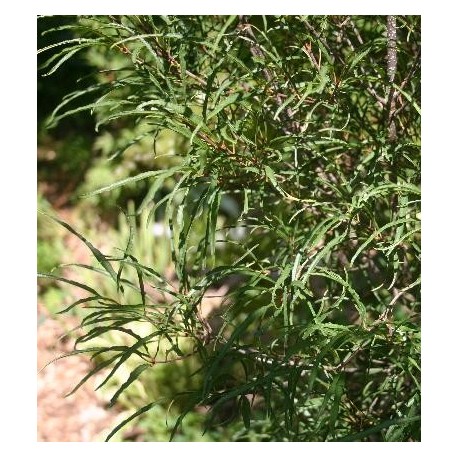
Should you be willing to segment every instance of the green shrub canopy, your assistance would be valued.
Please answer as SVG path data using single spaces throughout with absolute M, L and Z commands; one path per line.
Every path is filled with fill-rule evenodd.
M 58 222 L 84 241 L 120 294 L 107 298 L 95 286 L 75 284 L 89 294 L 90 311 L 83 320 L 84 332 L 75 349 L 103 356 L 88 377 L 107 367 L 112 368 L 104 383 L 122 366 L 134 362 L 130 375 L 113 396 L 113 404 L 130 385 L 164 361 L 177 367 L 189 358 L 196 362 L 198 382 L 173 397 L 179 413 L 172 436 L 188 413 L 205 406 L 208 429 L 221 422 L 239 426 L 233 440 L 325 441 L 332 440 L 419 440 L 420 382 L 420 296 L 420 17 L 411 16 L 160 16 L 80 16 L 76 24 L 64 26 L 74 35 L 40 50 L 47 55 L 46 72 L 52 75 L 76 53 L 97 51 L 106 60 L 97 80 L 67 96 L 51 116 L 50 125 L 78 112 L 91 111 L 96 117 L 98 130 L 114 129 L 122 123 L 143 126 L 141 136 L 153 137 L 172 130 L 183 146 L 176 150 L 173 165 L 158 167 L 89 192 L 96 196 L 146 179 L 149 189 L 137 213 L 147 213 L 149 222 L 160 220 L 170 228 L 169 244 L 176 277 L 170 279 L 132 255 L 136 240 L 131 236 L 122 256 L 107 256 L 62 220 Z M 130 344 L 100 347 L 83 345 L 109 332 L 126 334 Z M 137 411 L 131 419 L 159 405 L 168 405 L 173 399 L 158 397 Z M 214 294 L 221 295 L 209 312 L 206 302 Z M 133 290 L 135 301 L 122 300 L 125 289 Z M 148 331 L 138 335 L 136 324 L 148 323 Z M 113 152 L 112 159 L 120 158 L 129 146 Z M 159 362 L 158 351 L 166 351 Z

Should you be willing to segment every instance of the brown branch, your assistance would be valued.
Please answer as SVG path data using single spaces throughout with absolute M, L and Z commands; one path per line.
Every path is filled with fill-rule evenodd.
M 302 48 L 306 54 L 309 58 L 312 64 L 317 70 L 318 71 L 320 71 L 320 65 L 316 59 L 312 52 L 312 48 L 311 43 L 306 43 Z
M 396 110 L 395 101 L 396 103 L 394 84 L 397 66 L 397 54 L 396 43 L 397 39 L 396 20 L 396 16 L 387 16 L 387 73 L 389 85 L 387 101 L 387 106 L 388 114 L 387 118 L 388 132 L 388 140 L 393 143 L 397 137 L 396 126 L 394 120 L 394 114 Z
M 310 31 L 314 38 L 322 44 L 333 58 L 339 60 L 341 64 L 344 64 L 345 62 L 340 55 L 336 55 L 328 44 L 325 37 L 321 36 L 311 24 L 305 19 L 303 19 L 303 22 Z
M 181 66 L 171 54 L 161 46 L 159 42 L 155 36 L 153 39 L 156 45 L 157 49 L 155 50 L 158 54 L 160 56 L 167 60 L 170 65 L 176 69 L 178 74 L 181 74 Z M 199 84 L 205 88 L 207 84 L 205 80 L 194 74 L 188 70 L 185 70 L 186 75 L 196 80 Z

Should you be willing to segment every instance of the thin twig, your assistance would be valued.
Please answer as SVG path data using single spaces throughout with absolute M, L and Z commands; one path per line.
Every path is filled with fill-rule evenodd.
M 420 50 L 418 50 L 415 57 L 414 64 L 410 68 L 409 72 L 400 85 L 400 89 L 403 90 L 404 88 L 411 79 L 413 77 L 414 73 L 418 66 L 420 61 Z M 396 89 L 393 96 L 393 100 L 396 101 L 401 100 L 401 106 L 397 109 L 396 109 L 392 115 L 392 118 L 395 119 L 398 115 L 408 104 L 402 102 L 402 99 L 400 99 L 400 92 Z M 413 95 L 414 97 L 416 90 Z
M 238 29 L 240 33 L 240 37 L 251 43 L 250 50 L 253 57 L 258 58 L 265 59 L 265 55 L 260 46 L 256 41 L 256 37 L 246 16 L 239 16 L 240 23 Z M 300 126 L 298 122 L 293 119 L 294 114 L 291 108 L 288 107 L 280 113 L 280 119 L 284 125 L 281 129 L 287 134 L 296 133 L 300 131 Z M 264 65 L 263 73 L 266 80 L 272 87 L 277 107 L 282 106 L 282 96 L 273 76 L 269 69 Z
M 368 85 L 366 89 L 370 95 L 372 95 L 376 100 L 381 109 L 383 109 L 386 103 L 386 99 L 378 94 L 373 86 L 371 81 L 368 80 L 367 83 Z M 360 44 L 363 44 L 362 38 L 350 18 L 349 19 L 350 25 L 352 25 L 354 31 Z M 345 36 L 345 40 L 348 45 L 353 52 L 355 52 L 355 47 L 348 36 Z M 368 72 L 365 67 L 361 64 L 360 69 L 364 76 L 368 76 Z M 342 25 L 345 25 L 346 20 Z

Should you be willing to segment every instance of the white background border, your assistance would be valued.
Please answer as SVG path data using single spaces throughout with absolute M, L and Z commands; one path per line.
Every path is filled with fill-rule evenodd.
M 15 2 L 9 7 L 2 5 L 1 53 L 2 123 L 3 140 L 0 144 L 3 159 L 0 163 L 1 189 L 1 276 L 2 338 L 1 383 L 2 406 L 1 423 L 2 449 L 7 453 L 19 454 L 23 451 L 45 456 L 80 457 L 82 453 L 97 454 L 101 452 L 122 457 L 134 447 L 136 452 L 186 456 L 231 456 L 240 451 L 279 454 L 296 451 L 330 456 L 342 452 L 354 456 L 408 456 L 412 453 L 431 452 L 444 452 L 455 449 L 457 398 L 455 383 L 455 338 L 457 331 L 457 285 L 457 260 L 455 215 L 458 147 L 454 137 L 458 131 L 455 35 L 458 19 L 451 6 L 454 2 L 395 1 L 371 2 L 367 0 L 335 1 L 275 0 L 277 1 L 230 0 L 224 3 L 202 0 L 130 1 L 81 0 L 77 2 L 44 0 L 33 2 Z M 240 443 L 178 444 L 149 443 L 137 444 L 120 443 L 100 444 L 36 443 L 36 123 L 36 16 L 40 14 L 108 14 L 422 14 L 422 222 L 423 254 L 422 321 L 423 325 L 422 354 L 422 444 L 416 444 L 311 444 Z

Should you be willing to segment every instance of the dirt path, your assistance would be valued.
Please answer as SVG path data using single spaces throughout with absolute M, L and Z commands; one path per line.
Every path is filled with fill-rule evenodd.
M 82 356 L 73 356 L 54 362 L 38 373 L 38 385 L 37 389 L 38 407 L 37 427 L 38 431 L 37 441 L 53 442 L 86 441 L 103 441 L 108 433 L 119 421 L 119 411 L 105 409 L 106 400 L 97 392 L 93 392 L 99 378 L 90 379 L 74 394 L 66 398 L 64 397 L 90 369 L 91 365 L 88 357 Z M 37 362 L 38 370 L 55 357 L 73 348 L 73 342 L 70 338 L 58 340 L 60 336 L 77 324 L 71 317 L 67 316 L 58 320 L 52 318 L 40 303 L 38 309 L 38 353 Z

